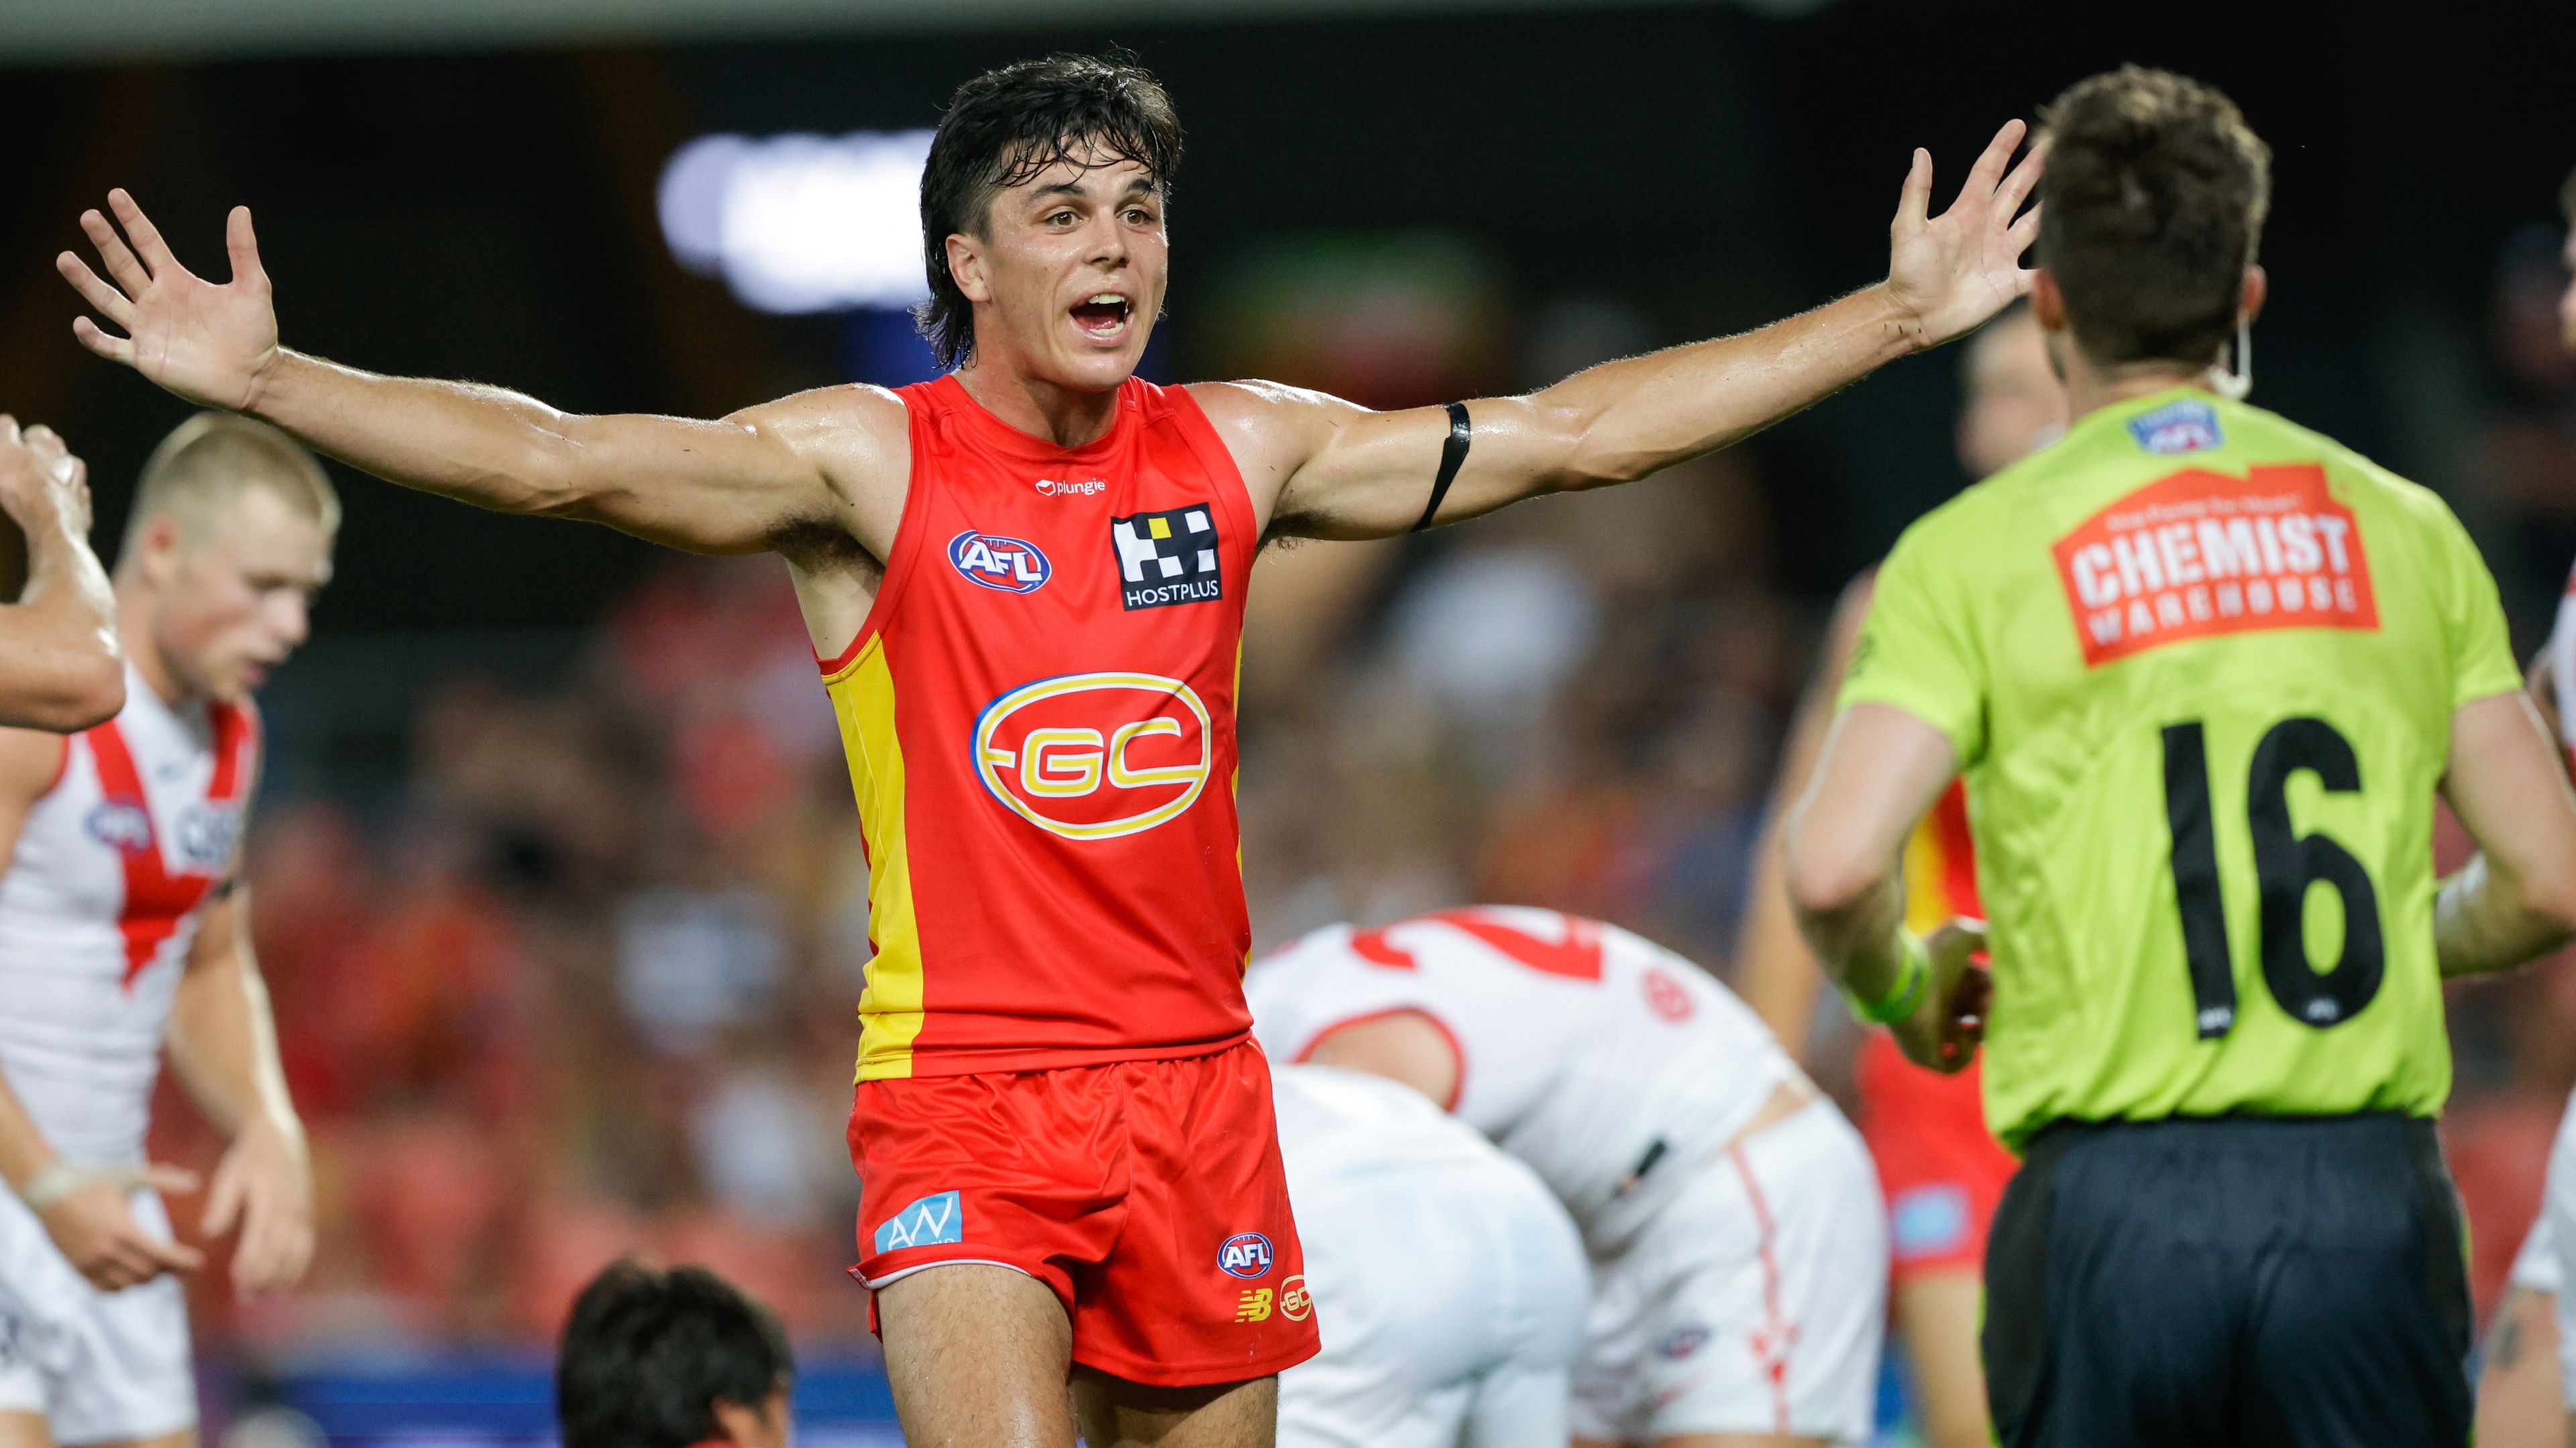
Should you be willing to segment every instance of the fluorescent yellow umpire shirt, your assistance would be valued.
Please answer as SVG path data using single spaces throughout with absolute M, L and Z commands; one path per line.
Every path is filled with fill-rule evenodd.
M 1892 704 L 1947 734 L 1963 770 L 1996 979 L 1983 1076 L 1989 1124 L 2014 1148 L 2048 1122 L 2251 1113 L 2439 1112 L 2451 1077 L 2433 935 L 2432 818 L 2456 707 L 2521 687 L 2491 577 L 2455 517 L 2434 494 L 2275 414 L 2179 388 L 2090 413 L 2059 442 L 1969 490 L 1909 528 L 1884 566 L 1841 705 Z

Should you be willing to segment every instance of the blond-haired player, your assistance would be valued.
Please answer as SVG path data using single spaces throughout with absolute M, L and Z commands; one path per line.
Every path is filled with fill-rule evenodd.
M 284 1087 L 267 997 L 248 943 L 248 902 L 236 879 L 241 825 L 259 768 L 259 724 L 250 694 L 305 637 L 310 599 L 328 579 L 339 504 L 315 458 L 274 427 L 210 412 L 182 424 L 146 463 L 114 581 L 117 625 L 127 657 L 126 703 L 114 718 L 74 736 L 0 729 L 0 1077 L 0 1328 L 0 1448 L 117 1444 L 178 1448 L 194 1441 L 195 1395 L 184 1300 L 171 1273 L 199 1266 L 200 1254 L 173 1241 L 159 1191 L 193 1189 L 189 1175 L 143 1162 L 149 1099 L 164 1046 L 179 1079 L 231 1143 L 212 1180 L 202 1222 L 210 1238 L 240 1229 L 231 1276 L 244 1293 L 291 1285 L 311 1255 L 310 1186 L 301 1128 Z

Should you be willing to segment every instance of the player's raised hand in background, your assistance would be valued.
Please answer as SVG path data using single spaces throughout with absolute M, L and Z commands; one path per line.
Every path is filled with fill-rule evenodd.
M 68 250 L 57 257 L 57 269 L 118 334 L 86 315 L 74 319 L 74 336 L 92 352 L 129 366 L 162 387 L 198 405 L 247 411 L 256 399 L 259 382 L 278 355 L 278 334 L 269 281 L 259 262 L 249 209 L 236 206 L 227 220 L 227 242 L 233 280 L 219 286 L 186 270 L 128 192 L 118 188 L 108 194 L 115 221 L 92 209 L 80 221 L 98 254 L 106 279 Z
M 2007 122 L 1973 166 L 1955 202 L 1939 216 L 1929 216 L 1934 164 L 1928 150 L 1916 149 L 1891 229 L 1890 295 L 1921 329 L 1918 346 L 1935 346 L 1975 328 L 2029 289 L 2034 273 L 2020 266 L 2020 258 L 2038 236 L 2040 212 L 2037 206 L 2021 212 L 2044 168 L 2045 146 L 2036 147 L 2015 166 L 2010 162 L 2027 129 L 2021 120 Z

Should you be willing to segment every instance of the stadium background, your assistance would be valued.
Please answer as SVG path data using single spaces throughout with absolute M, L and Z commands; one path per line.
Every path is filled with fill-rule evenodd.
M 2555 192 L 2576 154 L 2566 126 L 2534 124 L 2576 53 L 2576 9 L 2179 3 L 2138 12 L 1968 0 L 1793 0 L 1629 8 L 1580 4 L 796 3 L 382 7 L 324 1 L 28 0 L 0 38 L 10 206 L 0 210 L 0 406 L 59 426 L 91 461 L 108 548 L 138 464 L 183 408 L 75 347 L 50 258 L 109 184 L 131 186 L 192 264 L 219 265 L 221 208 L 253 205 L 289 343 L 379 369 L 500 381 L 571 409 L 717 413 L 808 385 L 919 377 L 927 362 L 886 309 L 767 315 L 675 260 L 656 214 L 663 165 L 693 137 L 926 128 L 958 79 L 1051 48 L 1130 47 L 1170 85 L 1191 135 L 1174 209 L 1176 280 L 1148 376 L 1267 375 L 1393 406 L 1537 384 L 1604 357 L 1757 323 L 1875 278 L 1908 146 L 1933 147 L 1946 193 L 1990 128 L 2088 72 L 2127 59 L 2184 68 L 2230 89 L 2277 155 L 2255 397 L 2437 486 L 2468 519 L 2503 583 L 2523 650 L 2537 644 L 2576 546 L 2576 364 L 2555 349 Z M 856 827 L 828 710 L 777 564 L 681 559 L 595 528 L 485 516 L 339 472 L 350 514 L 314 641 L 266 694 L 277 754 L 250 845 L 260 948 L 318 1163 L 324 1247 L 304 1292 L 246 1308 L 197 1292 L 212 1430 L 263 1445 L 306 1430 L 257 1406 L 294 1400 L 340 1436 L 523 1434 L 544 1421 L 534 1363 L 575 1284 L 630 1246 L 713 1262 L 773 1300 L 816 1362 L 808 1437 L 865 1436 L 877 1409 L 860 1291 L 843 1277 L 855 1190 L 839 1140 L 866 923 Z M 1546 503 L 1397 545 L 1314 545 L 1264 561 L 1246 662 L 1245 856 L 1260 940 L 1472 898 L 1538 902 L 1621 920 L 1723 969 L 1777 741 L 1836 588 L 1961 480 L 1949 446 L 1956 354 L 1908 361 L 1740 449 L 1629 490 Z M 2536 1203 L 2549 1135 L 2576 1072 L 2576 970 L 2561 962 L 2455 996 L 2461 1080 L 2447 1135 L 2472 1218 L 2482 1311 Z M 213 1142 L 165 1091 L 165 1154 L 202 1165 Z

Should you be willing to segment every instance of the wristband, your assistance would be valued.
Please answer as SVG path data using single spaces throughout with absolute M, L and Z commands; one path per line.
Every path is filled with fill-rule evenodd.
M 58 1158 L 39 1170 L 17 1194 L 31 1210 L 41 1213 L 89 1184 L 94 1174 Z
M 1855 1017 L 1865 1023 L 1887 1025 L 1908 1018 L 1915 1009 L 1930 974 L 1929 952 L 1922 939 L 1909 930 L 1899 930 L 1899 937 L 1904 958 L 1896 980 L 1886 994 L 1875 1000 L 1867 1000 L 1846 988 L 1844 994 L 1848 1005 Z

